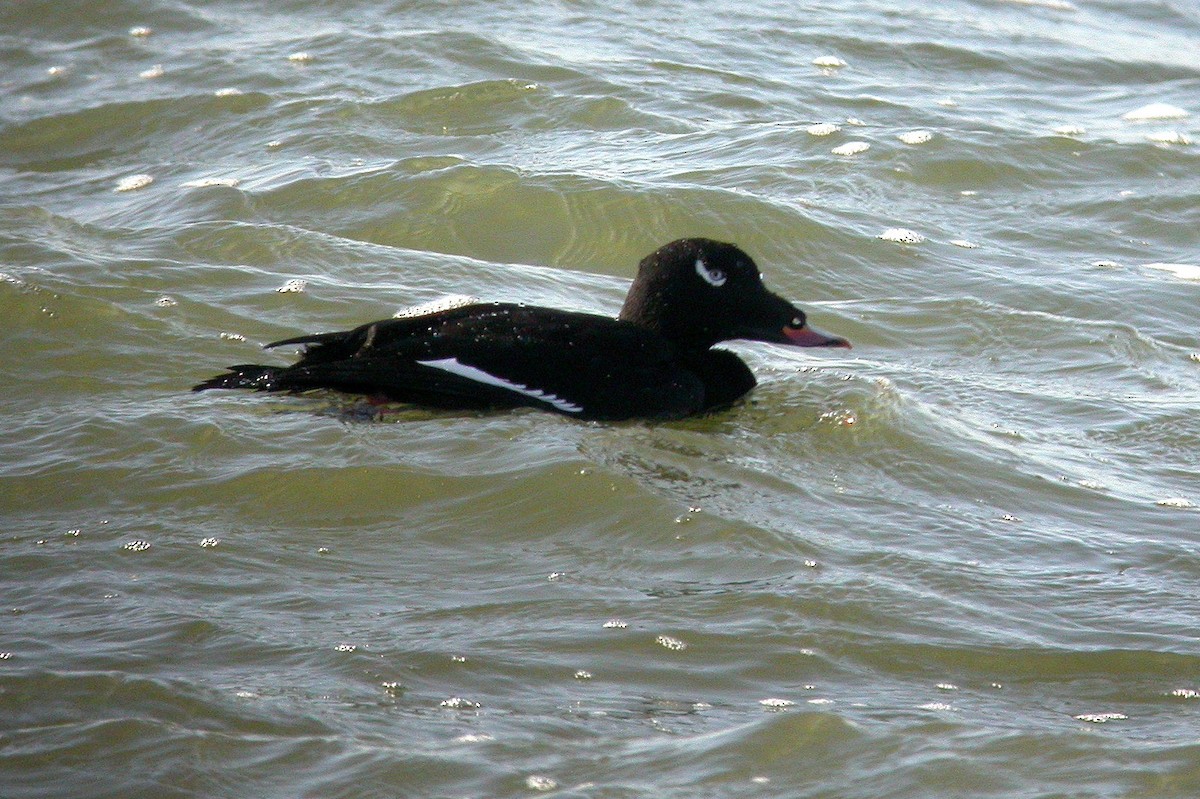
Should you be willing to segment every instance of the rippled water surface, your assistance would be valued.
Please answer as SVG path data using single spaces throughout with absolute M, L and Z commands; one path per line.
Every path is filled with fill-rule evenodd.
M 811 2 L 130 2 L 0 4 L 0 576 L 0 795 L 7 797 L 1200 797 L 1200 8 L 1183 0 L 1010 0 Z M 298 397 L 187 391 L 228 363 L 288 361 L 260 344 L 304 332 L 345 328 L 451 292 L 615 313 L 639 258 L 665 241 L 694 234 L 735 241 L 755 257 L 773 288 L 804 306 L 817 326 L 851 338 L 856 349 L 825 353 L 736 343 L 761 380 L 752 398 L 719 415 L 669 424 L 586 424 L 539 412 L 472 414 L 365 405 L 327 393 Z

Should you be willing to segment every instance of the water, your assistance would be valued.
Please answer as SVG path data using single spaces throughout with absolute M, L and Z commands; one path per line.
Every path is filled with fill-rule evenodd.
M 12 3 L 0 8 L 0 368 L 5 426 L 0 442 L 0 796 L 503 797 L 1194 797 L 1200 794 L 1200 479 L 1200 282 L 1200 12 L 1188 2 L 636 3 L 204 3 Z M 685 234 L 736 241 L 759 261 L 771 286 L 856 347 L 832 353 L 736 344 L 761 378 L 753 397 L 727 413 L 673 424 L 582 424 L 544 413 L 454 414 L 391 407 L 382 417 L 346 399 L 186 391 L 227 364 L 265 359 L 260 344 L 306 331 L 345 328 L 451 292 L 615 313 L 640 256 Z

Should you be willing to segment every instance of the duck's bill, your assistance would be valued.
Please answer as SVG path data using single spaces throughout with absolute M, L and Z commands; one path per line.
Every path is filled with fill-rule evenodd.
M 807 325 L 797 328 L 785 326 L 782 332 L 791 345 L 806 347 L 834 347 L 851 348 L 850 342 L 844 338 L 830 335 L 817 330 Z

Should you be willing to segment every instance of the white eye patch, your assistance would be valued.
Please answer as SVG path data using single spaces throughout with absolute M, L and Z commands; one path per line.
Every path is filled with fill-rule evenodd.
M 698 258 L 695 263 L 695 269 L 697 274 L 708 283 L 714 287 L 718 287 L 722 286 L 726 283 L 727 277 L 724 271 L 720 269 L 710 269 L 702 258 Z

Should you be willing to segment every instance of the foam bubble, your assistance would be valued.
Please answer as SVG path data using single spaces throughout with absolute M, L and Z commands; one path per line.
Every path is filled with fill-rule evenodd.
M 1032 6 L 1054 10 L 1067 11 L 1073 11 L 1077 10 L 1075 6 L 1067 0 L 1008 0 L 1008 2 L 1018 5 Z
M 658 644 L 669 650 L 676 651 L 681 651 L 687 648 L 687 643 L 679 639 L 665 635 L 658 635 L 655 640 Z
M 552 791 L 558 787 L 558 782 L 549 777 L 542 775 L 529 775 L 526 780 L 526 786 L 532 790 L 543 791 Z
M 851 141 L 833 148 L 831 152 L 836 155 L 845 156 L 851 156 L 860 154 L 867 151 L 870 147 L 869 143 L 861 141 Z
M 1083 127 L 1073 124 L 1063 124 L 1052 129 L 1054 133 L 1063 136 L 1073 137 L 1083 135 L 1086 131 Z
M 440 702 L 441 707 L 452 709 L 464 709 L 468 710 L 473 709 L 477 709 L 482 706 L 478 703 L 458 696 L 454 696 Z
M 897 137 L 901 142 L 911 145 L 917 145 L 926 143 L 932 140 L 933 134 L 927 130 L 915 130 L 899 134 Z
M 458 743 L 477 743 L 495 740 L 494 736 L 484 733 L 469 733 L 455 737 L 454 741 Z
M 624 629 L 628 627 L 628 623 L 622 620 L 614 618 L 605 622 L 602 626 L 607 629 Z
M 134 37 L 143 38 L 150 36 L 153 32 L 151 27 L 139 25 L 130 28 L 128 32 L 129 35 Z
M 1073 716 L 1077 720 L 1098 724 L 1116 720 L 1126 720 L 1128 716 L 1118 712 L 1105 712 L 1101 713 L 1094 713 L 1084 714 Z
M 1122 119 L 1129 121 L 1140 121 L 1170 119 L 1180 119 L 1189 116 L 1189 112 L 1181 108 L 1166 103 L 1156 102 L 1148 104 L 1122 115 Z
M 214 96 L 219 97 L 239 96 L 243 94 L 242 90 L 235 87 L 225 87 L 218 89 L 214 92 Z
M 842 130 L 839 125 L 831 123 L 817 123 L 808 126 L 805 130 L 809 134 L 815 136 L 827 136 Z
M 112 191 L 117 192 L 125 192 L 138 190 L 150 185 L 154 180 L 153 176 L 146 174 L 136 174 L 120 179 Z
M 759 700 L 759 704 L 768 709 L 773 710 L 778 710 L 793 706 L 795 702 L 791 700 L 776 698 L 768 698 Z
M 978 248 L 979 245 L 968 240 L 962 239 L 955 239 L 948 242 L 951 244 L 958 247 L 966 249 L 973 249 Z
M 1155 503 L 1159 506 L 1181 509 L 1187 509 L 1195 507 L 1194 503 L 1187 499 L 1182 497 L 1163 498 Z
M 1163 130 L 1146 134 L 1145 138 L 1149 141 L 1160 144 L 1167 144 L 1186 145 L 1191 144 L 1191 139 L 1187 136 L 1180 132 L 1175 130 Z
M 917 232 L 908 229 L 900 228 L 890 228 L 879 234 L 878 238 L 887 241 L 905 244 L 918 244 L 925 241 L 925 236 Z
M 145 79 L 153 79 L 161 77 L 165 74 L 165 70 L 161 64 L 157 64 L 148 69 L 139 72 L 139 77 Z
M 826 69 L 835 69 L 847 66 L 847 62 L 837 56 L 831 55 L 825 55 L 813 59 L 811 64 Z
M 1155 262 L 1155 263 L 1144 264 L 1145 268 L 1168 272 L 1179 278 L 1189 280 L 1200 280 L 1200 266 L 1189 264 Z
M 192 180 L 183 182 L 181 186 L 189 188 L 197 188 L 218 186 L 229 187 L 235 187 L 240 183 L 239 179 L 231 177 L 219 178 L 221 177 L 211 177 Z
M 301 51 L 292 53 L 287 56 L 287 60 L 296 63 L 308 63 L 313 61 L 314 57 L 308 52 Z
M 394 314 L 392 318 L 409 318 L 430 315 L 481 302 L 478 298 L 466 295 L 450 295 L 432 301 L 400 309 Z
M 277 293 L 300 293 L 306 290 L 308 282 L 302 279 L 289 279 L 281 286 L 275 289 Z

